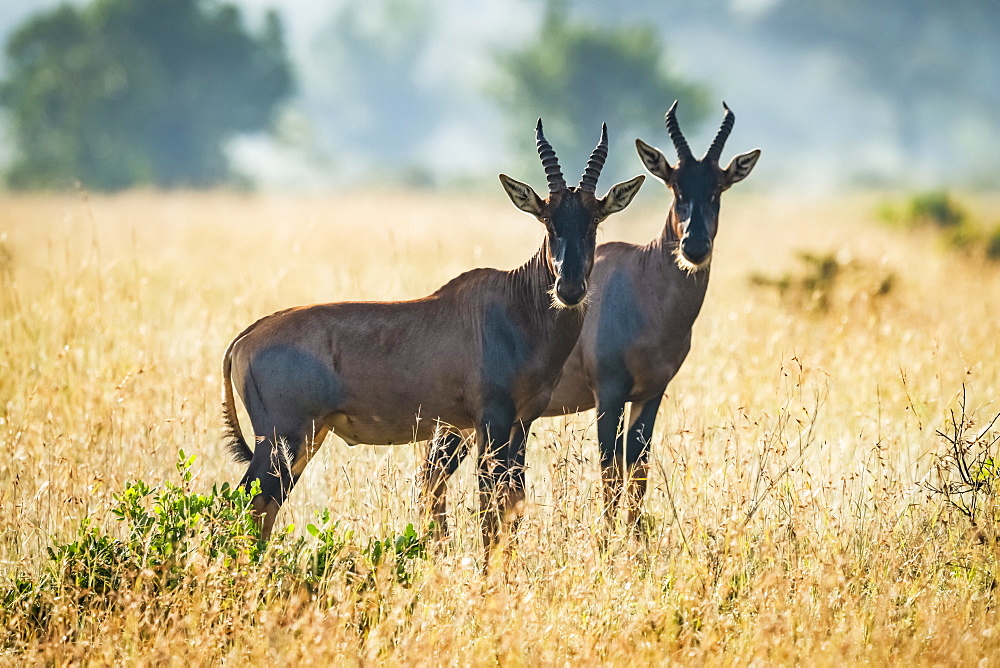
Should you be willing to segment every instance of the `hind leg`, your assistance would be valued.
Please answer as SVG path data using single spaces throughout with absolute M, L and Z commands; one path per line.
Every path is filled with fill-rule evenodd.
M 266 437 L 257 444 L 253 457 L 239 486 L 248 490 L 255 479 L 259 481 L 261 492 L 252 500 L 252 508 L 260 523 L 262 538 L 266 539 L 270 537 L 278 511 L 328 432 L 326 427 L 317 428 L 311 427 L 306 437 L 301 430 L 287 430 L 280 432 L 272 429 L 271 436 Z
M 241 487 L 249 491 L 253 482 L 258 480 L 261 492 L 252 499 L 252 509 L 260 524 L 262 538 L 268 539 L 272 531 L 276 515 L 294 483 L 292 472 L 292 458 L 289 443 L 301 442 L 301 437 L 294 434 L 285 434 L 279 435 L 275 432 L 274 436 L 266 437 L 257 443 L 250 463 L 240 483 Z
M 526 421 L 516 420 L 513 426 L 510 439 L 510 451 L 512 455 L 514 469 L 511 476 L 514 483 L 512 487 L 512 497 L 509 505 L 512 510 L 508 518 L 510 523 L 509 530 L 511 535 L 515 536 L 523 518 L 524 502 L 526 491 L 525 479 L 526 461 L 526 444 L 533 421 Z
M 441 542 L 447 535 L 447 507 L 446 503 L 447 481 L 457 469 L 469 451 L 469 442 L 458 433 L 448 432 L 429 443 L 428 453 L 420 469 L 421 491 L 422 503 L 426 519 L 434 522 L 434 538 Z

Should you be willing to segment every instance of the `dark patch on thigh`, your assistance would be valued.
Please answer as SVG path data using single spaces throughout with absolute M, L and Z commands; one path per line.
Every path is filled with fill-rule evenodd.
M 342 396 L 342 385 L 330 365 L 311 354 L 293 346 L 277 344 L 259 351 L 250 362 L 244 385 L 247 409 L 258 435 L 271 436 L 273 432 L 283 435 L 304 433 L 304 425 L 334 411 Z

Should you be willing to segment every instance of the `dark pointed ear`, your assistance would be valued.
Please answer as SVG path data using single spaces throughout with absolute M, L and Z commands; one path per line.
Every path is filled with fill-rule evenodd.
M 727 189 L 734 184 L 742 180 L 748 176 L 757 162 L 761 153 L 761 149 L 755 149 L 751 151 L 734 157 L 724 171 L 724 179 L 723 190 Z
M 622 210 L 628 206 L 644 181 L 645 175 L 640 175 L 630 180 L 614 185 L 600 202 L 601 203 L 602 219 L 612 214 Z
M 666 184 L 671 180 L 673 169 L 669 164 L 663 153 L 658 149 L 647 144 L 640 139 L 636 139 L 636 148 L 640 158 L 648 171 Z
M 503 187 L 511 200 L 516 207 L 525 212 L 537 217 L 541 217 L 544 211 L 544 203 L 530 186 L 520 182 L 504 174 L 500 174 L 499 178 Z

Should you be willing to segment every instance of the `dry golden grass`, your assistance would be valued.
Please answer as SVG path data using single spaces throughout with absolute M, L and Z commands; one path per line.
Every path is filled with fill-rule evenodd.
M 667 394 L 654 435 L 655 468 L 647 502 L 651 539 L 645 547 L 618 535 L 608 550 L 599 549 L 599 490 L 593 413 L 537 423 L 528 450 L 529 511 L 506 574 L 481 575 L 471 466 L 461 467 L 450 495 L 456 518 L 452 550 L 421 565 L 414 587 L 383 586 L 385 614 L 373 627 L 359 630 L 354 600 L 331 584 L 332 596 L 319 599 L 296 593 L 270 595 L 250 584 L 241 609 L 221 604 L 209 572 L 192 574 L 206 584 L 151 596 L 129 591 L 112 614 L 62 601 L 42 630 L 0 648 L 3 662 L 335 664 L 389 662 L 393 664 L 759 663 L 995 664 L 1000 653 L 996 590 L 999 550 L 917 485 L 928 473 L 948 411 L 955 408 L 964 383 L 980 422 L 1000 411 L 1000 270 L 973 258 L 941 252 L 930 232 L 906 233 L 877 226 L 874 199 L 820 200 L 735 193 L 726 196 L 708 300 L 695 329 L 693 352 Z M 220 357 L 230 338 L 254 319 L 286 306 L 317 301 L 414 298 L 475 265 L 513 267 L 529 257 L 542 237 L 539 225 L 514 210 L 498 190 L 480 198 L 383 192 L 324 198 L 136 193 L 112 197 L 0 197 L 0 576 L 39 572 L 49 545 L 72 536 L 83 515 L 114 531 L 110 496 L 130 480 L 172 479 L 178 448 L 197 455 L 195 487 L 242 476 L 220 447 Z M 419 448 L 349 448 L 333 438 L 324 445 L 277 520 L 302 527 L 323 506 L 362 536 L 389 534 L 418 519 L 414 478 Z M 798 250 L 850 255 L 859 267 L 833 294 L 828 312 L 810 312 L 748 281 L 750 274 L 796 272 Z M 649 182 L 635 206 L 605 223 L 604 239 L 646 240 L 659 230 L 669 199 L 662 187 Z M 890 271 L 897 278 L 889 295 L 875 299 L 867 293 Z M 996 212 L 997 199 L 975 200 L 976 211 Z M 26 621 L 3 611 L 8 630 Z

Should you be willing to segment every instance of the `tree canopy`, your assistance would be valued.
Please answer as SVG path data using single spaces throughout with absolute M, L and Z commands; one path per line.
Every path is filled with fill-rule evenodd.
M 569 21 L 560 3 L 551 3 L 548 16 L 536 40 L 523 48 L 501 55 L 504 82 L 496 97 L 511 121 L 514 142 L 523 147 L 522 155 L 534 154 L 533 130 L 535 117 L 543 118 L 547 137 L 561 156 L 566 154 L 564 169 L 572 171 L 571 161 L 584 160 L 597 142 L 602 122 L 607 122 L 612 138 L 628 138 L 627 144 L 620 143 L 609 154 L 609 172 L 616 173 L 624 171 L 616 165 L 634 164 L 632 149 L 625 149 L 637 135 L 655 143 L 665 133 L 661 118 L 674 99 L 682 100 L 679 109 L 680 122 L 689 124 L 704 118 L 708 109 L 706 92 L 701 86 L 687 82 L 666 69 L 664 51 L 657 32 L 649 25 L 610 27 Z
M 97 0 L 83 8 L 67 5 L 34 17 L 12 35 L 6 45 L 7 77 L 0 84 L 0 105 L 7 108 L 17 146 L 17 157 L 6 175 L 9 186 L 17 188 L 63 188 L 78 182 L 89 188 L 111 190 L 146 184 L 167 187 L 205 187 L 224 182 L 231 177 L 223 146 L 234 134 L 265 131 L 294 84 L 277 15 L 270 13 L 260 34 L 249 33 L 236 6 L 210 0 Z

